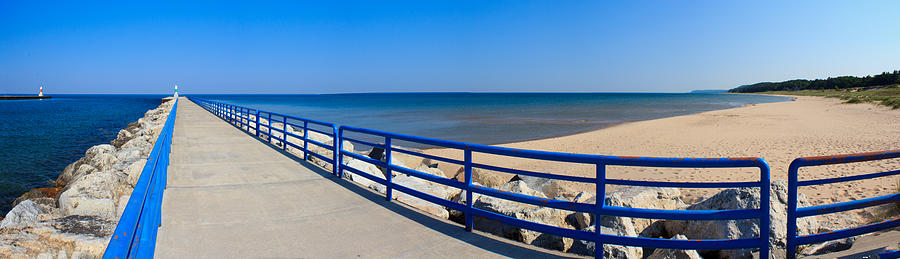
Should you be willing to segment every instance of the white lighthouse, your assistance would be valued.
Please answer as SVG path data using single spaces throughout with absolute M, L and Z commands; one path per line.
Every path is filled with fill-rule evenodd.
M 40 86 L 39 93 L 39 95 L 37 96 L 42 97 L 43 96 L 42 89 L 44 87 Z
M 177 98 L 178 98 L 178 88 L 177 84 L 175 84 L 174 89 L 175 93 L 174 91 L 174 97 Z

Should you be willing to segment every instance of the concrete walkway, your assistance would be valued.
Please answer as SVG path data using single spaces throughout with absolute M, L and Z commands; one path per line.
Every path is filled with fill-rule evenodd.
M 428 216 L 405 206 L 385 201 L 383 197 L 351 183 L 341 180 L 306 162 L 297 160 L 226 123 L 185 98 L 180 98 L 176 120 L 168 179 L 162 207 L 162 222 L 156 246 L 156 257 L 164 258 L 267 258 L 428 257 L 478 258 L 489 257 L 554 257 L 563 255 L 484 234 L 466 232 L 458 225 Z

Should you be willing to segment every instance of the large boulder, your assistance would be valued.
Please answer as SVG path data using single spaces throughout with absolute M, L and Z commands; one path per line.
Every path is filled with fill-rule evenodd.
M 642 258 L 643 254 L 643 250 L 639 247 L 604 244 L 603 247 L 603 258 L 629 259 L 636 258 Z M 609 235 L 630 236 L 634 236 L 635 234 L 633 228 L 629 228 L 628 221 L 620 221 L 622 225 L 612 227 L 601 225 L 601 233 Z M 590 241 L 577 240 L 567 252 L 583 255 L 593 256 L 595 252 L 595 243 Z M 591 226 L 587 228 L 583 231 L 595 232 L 595 226 Z
M 19 197 L 15 199 L 12 205 L 15 206 L 27 200 L 36 200 L 44 198 L 48 198 L 55 199 L 59 192 L 61 188 L 53 187 L 43 187 L 41 188 L 36 188 L 29 191 Z
M 115 222 L 96 216 L 67 216 L 60 218 L 45 220 L 22 226 L 4 228 L 0 240 L 0 257 L 7 258 L 32 258 L 50 254 L 71 255 L 67 258 L 100 258 L 109 241 L 109 237 L 115 226 Z
M 683 234 L 690 239 L 722 239 L 755 238 L 759 236 L 760 230 L 758 220 L 747 219 L 749 220 L 738 220 L 666 221 L 664 225 L 668 233 L 677 234 Z M 759 209 L 761 197 L 759 188 L 741 188 L 739 189 L 726 189 L 707 199 L 688 207 L 687 210 L 718 210 L 741 209 Z M 777 180 L 771 182 L 769 221 L 770 219 L 770 238 L 769 243 L 772 251 L 783 250 L 786 246 L 787 183 L 783 180 Z M 805 217 L 797 220 L 798 234 L 807 235 L 818 231 L 818 220 L 814 217 Z M 725 258 L 751 258 L 752 249 L 742 250 L 718 250 L 718 256 Z M 798 198 L 798 206 L 802 207 L 809 206 L 807 198 L 801 194 Z
M 133 138 L 124 144 L 120 146 L 119 150 L 120 149 L 126 150 L 131 149 L 137 149 L 142 151 L 141 156 L 148 156 L 152 152 L 152 148 L 155 141 L 151 142 L 153 136 L 142 135 L 137 137 Z
M 140 130 L 141 124 L 137 121 L 130 123 L 123 129 L 118 132 L 116 139 L 111 142 L 114 147 L 118 148 L 130 140 L 135 137 L 135 133 L 136 133 Z
M 821 255 L 850 249 L 856 240 L 857 236 L 852 236 L 847 238 L 834 240 L 829 241 L 812 245 L 802 250 L 802 255 L 806 256 Z
M 116 152 L 117 150 L 114 146 L 107 144 L 103 144 L 99 145 L 93 146 L 86 151 L 84 157 L 88 160 L 92 160 L 97 156 L 101 154 L 112 154 Z
M 135 161 L 127 166 L 124 170 L 124 172 L 127 176 L 126 182 L 133 188 L 136 184 L 139 178 L 142 173 L 144 166 L 146 165 L 147 159 L 142 159 Z
M 430 164 L 430 159 L 426 159 L 421 157 L 395 151 L 391 152 L 391 165 L 402 168 L 411 169 L 424 165 Z M 367 154 L 368 157 L 382 162 L 386 161 L 385 150 L 379 147 L 374 147 Z M 417 149 L 402 147 L 404 148 L 394 147 L 396 149 L 402 149 L 420 153 L 423 151 Z M 396 170 L 392 170 L 392 177 L 402 173 Z M 386 173 L 386 169 L 379 167 L 380 168 Z
M 604 205 L 613 206 L 635 208 L 670 210 L 677 210 L 682 209 L 687 206 L 681 199 L 681 192 L 676 188 L 666 188 L 633 186 L 618 189 L 606 194 Z M 625 218 L 631 221 L 635 229 L 639 236 L 648 237 L 658 237 L 663 236 L 665 231 L 661 220 L 640 218 Z M 573 218 L 573 225 L 580 228 L 593 224 L 593 215 L 590 213 L 575 213 L 569 218 Z M 596 198 L 594 193 L 588 192 L 580 192 L 573 200 L 573 202 L 592 204 L 596 204 Z
M 392 182 L 405 187 L 442 199 L 448 199 L 453 195 L 453 191 L 448 188 L 416 177 L 404 175 L 399 175 L 396 177 L 392 178 Z M 428 213 L 445 219 L 449 219 L 449 211 L 443 206 L 420 199 L 396 190 L 393 195 L 395 200 Z
M 12 226 L 30 224 L 38 221 L 41 214 L 47 213 L 49 209 L 30 200 L 25 200 L 17 205 L 11 210 L 6 215 L 0 223 L 0 229 Z
M 473 206 L 479 209 L 527 221 L 560 227 L 568 227 L 565 220 L 566 212 L 561 210 L 521 203 L 484 195 L 475 199 Z M 538 232 L 504 224 L 498 221 L 477 216 L 475 216 L 475 228 L 487 232 L 529 244 L 551 249 L 566 251 L 573 243 L 573 239 Z M 543 198 L 547 198 L 540 192 L 532 189 L 522 181 L 513 181 L 499 187 L 501 191 L 518 193 Z
M 646 258 L 649 259 L 702 259 L 696 250 L 665 249 L 655 249 L 651 255 Z M 683 235 L 678 234 L 671 239 L 684 240 L 689 240 Z
M 374 165 L 361 160 L 348 158 L 344 161 L 347 163 L 342 166 L 356 169 L 370 175 L 383 179 L 385 178 L 381 171 L 378 167 Z M 363 176 L 361 176 L 347 170 L 344 170 L 344 177 L 350 180 L 368 188 L 375 188 L 375 185 L 381 185 Z
M 422 164 L 415 168 L 416 172 L 417 171 L 436 176 L 444 178 L 448 178 L 447 177 L 440 169 L 434 167 L 430 167 L 425 164 Z
M 59 207 L 65 215 L 82 215 L 99 216 L 107 218 L 116 218 L 116 203 L 121 193 L 131 188 L 126 182 L 124 174 L 120 172 L 106 171 L 102 171 L 84 176 L 70 183 L 59 196 Z
M 540 177 L 516 175 L 509 181 L 523 181 L 533 188 L 542 192 L 548 197 L 553 198 L 571 200 L 579 193 L 575 189 L 570 186 L 563 184 L 563 182 L 558 180 Z
M 115 154 L 116 159 L 122 164 L 125 166 L 143 158 L 142 148 L 134 147 L 131 148 L 118 150 Z
M 481 185 L 492 188 L 496 188 L 509 182 L 515 176 L 510 174 L 505 173 L 486 170 L 478 168 L 472 168 L 472 181 Z M 465 182 L 465 168 L 461 167 L 456 173 L 453 178 L 460 182 Z
M 63 187 L 73 180 L 97 170 L 112 169 L 118 160 L 115 155 L 116 147 L 108 144 L 103 144 L 91 147 L 85 152 L 85 156 L 67 166 L 58 177 L 56 183 L 58 187 Z
M 431 160 L 423 157 L 411 155 L 404 153 L 393 151 L 391 154 L 392 158 L 392 162 L 403 167 L 408 168 L 415 168 L 421 165 L 429 165 L 431 162 Z M 395 147 L 395 149 L 401 149 L 415 152 L 419 153 L 423 153 L 423 151 L 419 149 L 403 147 L 404 148 L 399 148 Z

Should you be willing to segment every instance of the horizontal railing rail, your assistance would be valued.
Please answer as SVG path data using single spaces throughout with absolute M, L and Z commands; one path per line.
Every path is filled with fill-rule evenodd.
M 798 235 L 797 224 L 798 218 L 814 216 L 870 207 L 895 202 L 900 202 L 900 194 L 892 194 L 850 201 L 798 208 L 798 188 L 802 186 L 811 186 L 861 180 L 896 175 L 900 175 L 900 170 L 872 173 L 841 177 L 799 181 L 799 169 L 806 167 L 852 163 L 890 159 L 900 158 L 900 150 L 828 156 L 803 157 L 793 160 L 788 169 L 788 195 L 787 256 L 795 259 L 798 246 L 818 243 L 855 236 L 891 228 L 900 227 L 900 218 L 888 219 L 880 222 L 828 232 L 806 235 Z
M 108 259 L 119 258 L 152 258 L 155 251 L 156 238 L 158 229 L 161 224 L 161 215 L 162 197 L 166 187 L 167 171 L 176 115 L 178 106 L 178 102 L 176 97 L 175 102 L 157 139 L 127 203 L 126 207 L 117 224 L 110 240 L 104 252 L 103 257 Z

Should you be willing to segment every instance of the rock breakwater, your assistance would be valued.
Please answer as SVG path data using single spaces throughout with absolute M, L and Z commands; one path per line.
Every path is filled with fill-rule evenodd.
M 147 111 L 142 118 L 129 124 L 117 134 L 117 138 L 110 143 L 91 147 L 85 152 L 85 156 L 66 167 L 59 175 L 53 187 L 38 188 L 30 191 L 15 200 L 13 208 L 0 223 L 0 258 L 99 258 L 103 252 L 132 192 L 156 140 L 174 103 L 165 100 L 158 108 Z

